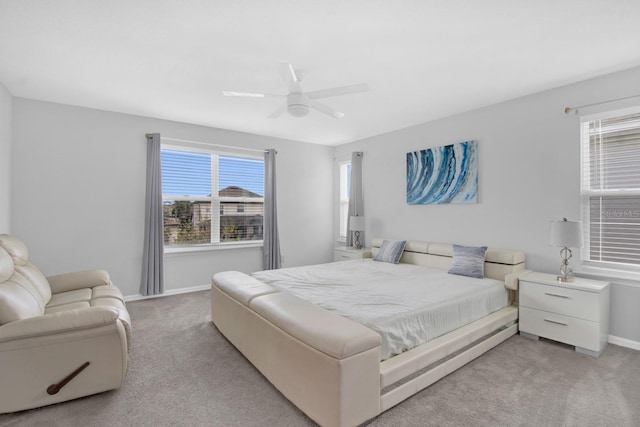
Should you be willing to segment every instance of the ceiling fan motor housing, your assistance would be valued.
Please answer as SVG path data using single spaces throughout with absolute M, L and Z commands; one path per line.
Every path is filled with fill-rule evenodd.
M 301 93 L 290 93 L 287 97 L 287 110 L 290 115 L 296 117 L 302 117 L 307 115 L 309 111 L 308 101 L 308 97 Z

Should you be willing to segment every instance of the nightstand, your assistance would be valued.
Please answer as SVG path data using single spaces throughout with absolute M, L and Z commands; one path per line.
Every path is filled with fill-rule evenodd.
M 371 258 L 371 250 L 367 248 L 355 249 L 354 247 L 341 246 L 334 248 L 334 261 L 341 261 L 353 259 L 358 259 Z
M 543 337 L 575 346 L 575 351 L 598 358 L 607 345 L 609 330 L 609 309 L 610 287 L 608 282 L 578 278 L 573 282 L 559 282 L 555 275 L 533 272 L 520 278 L 519 287 L 519 324 L 520 334 L 536 340 Z

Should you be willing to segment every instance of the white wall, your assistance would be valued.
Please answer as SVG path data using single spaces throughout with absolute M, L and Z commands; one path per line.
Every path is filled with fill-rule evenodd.
M 333 225 L 332 216 L 332 148 L 328 147 L 199 126 L 18 98 L 13 99 L 13 165 L 12 232 L 24 240 L 30 249 L 31 260 L 47 275 L 92 268 L 106 268 L 126 296 L 139 294 L 142 260 L 146 155 L 145 133 L 158 132 L 165 136 L 249 148 L 277 148 L 277 196 L 281 245 L 285 267 L 331 261 L 333 244 L 331 233 Z M 247 248 L 165 256 L 165 291 L 207 285 L 214 272 L 232 269 L 248 272 L 262 269 L 262 248 Z
M 0 82 L 0 234 L 11 232 L 11 220 L 10 216 L 11 202 L 11 157 L 12 149 L 12 110 L 13 98 L 6 88 Z
M 364 150 L 363 169 L 365 208 L 367 224 L 366 236 L 369 241 L 373 237 L 393 237 L 521 249 L 526 253 L 528 267 L 535 270 L 556 273 L 560 264 L 559 250 L 548 246 L 548 220 L 565 218 L 580 220 L 580 149 L 578 117 L 564 114 L 564 108 L 631 96 L 640 94 L 640 67 L 627 71 L 536 94 L 337 147 L 334 153 L 334 158 L 342 158 L 357 150 Z M 479 199 L 476 205 L 450 205 L 410 206 L 406 204 L 406 152 L 460 142 L 467 140 L 478 140 L 479 158 Z M 640 281 L 616 281 L 612 287 L 611 334 L 640 343 Z M 337 224 L 332 235 L 337 236 Z M 573 263 L 577 268 L 577 256 Z

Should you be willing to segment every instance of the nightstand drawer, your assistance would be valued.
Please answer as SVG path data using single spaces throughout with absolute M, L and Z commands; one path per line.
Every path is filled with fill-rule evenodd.
M 520 291 L 519 302 L 521 307 L 527 307 L 572 317 L 596 322 L 601 321 L 600 316 L 600 296 L 598 293 L 582 291 L 559 286 L 552 286 L 529 282 L 524 280 L 520 282 Z
M 338 247 L 334 249 L 334 261 L 342 261 L 355 259 L 371 258 L 371 253 L 370 249 L 363 248 L 361 249 L 356 249 L 352 247 Z
M 361 259 L 362 257 L 360 254 L 346 251 L 335 251 L 334 254 L 334 261 L 340 261 L 354 259 Z
M 598 323 L 576 318 L 529 308 L 520 306 L 519 311 L 519 329 L 528 333 L 551 339 L 557 341 L 594 351 L 598 351 L 601 347 L 600 342 L 600 326 Z

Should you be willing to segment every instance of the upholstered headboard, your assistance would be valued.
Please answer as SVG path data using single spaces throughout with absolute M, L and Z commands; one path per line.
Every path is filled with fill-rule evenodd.
M 453 244 L 447 243 L 432 243 L 421 241 L 407 241 L 403 254 L 400 260 L 401 263 L 406 263 L 427 266 L 447 270 L 450 268 L 453 256 Z M 485 259 L 484 272 L 485 276 L 493 279 L 502 281 L 509 285 L 504 279 L 512 273 L 525 269 L 525 255 L 522 251 L 506 249 L 498 249 L 489 247 L 486 252 Z M 375 237 L 372 241 L 372 253 L 374 257 L 384 239 Z M 400 240 L 398 239 L 386 239 L 389 240 Z

